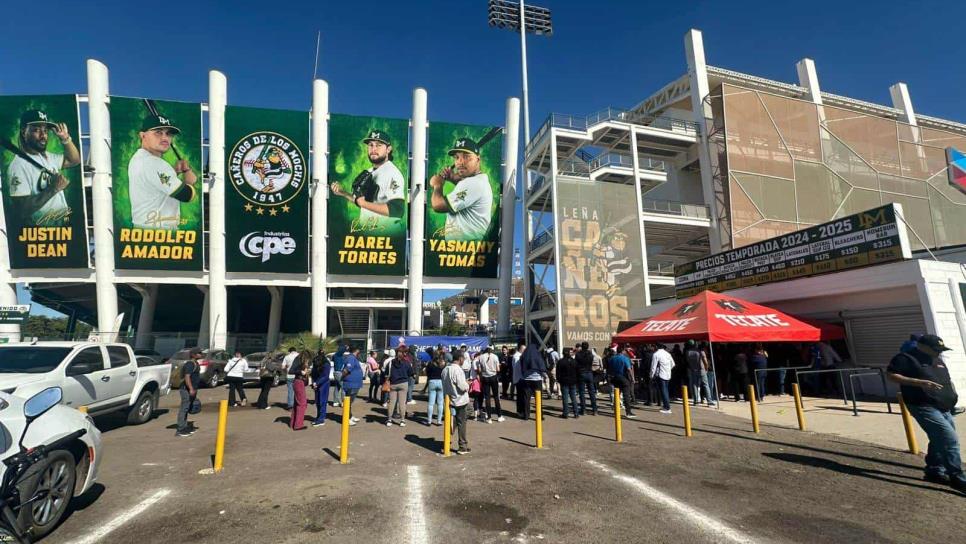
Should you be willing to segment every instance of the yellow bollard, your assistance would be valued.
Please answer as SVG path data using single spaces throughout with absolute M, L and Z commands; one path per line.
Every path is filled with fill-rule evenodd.
M 615 441 L 619 443 L 622 442 L 622 427 L 620 407 L 620 389 L 614 386 L 613 390 L 615 401 L 613 405 L 614 406 L 615 428 Z
M 80 412 L 86 414 L 88 413 L 88 407 L 86 406 L 80 406 L 76 409 Z
M 543 448 L 542 425 L 542 391 L 538 390 L 536 392 L 536 413 L 535 411 L 536 419 L 536 448 Z
M 345 397 L 343 407 L 341 431 L 340 464 L 349 464 L 349 430 L 351 414 L 351 400 L 349 397 Z
M 793 383 L 792 386 L 796 412 L 797 417 L 800 430 L 805 432 L 806 427 L 800 390 L 798 383 Z
M 914 454 L 918 454 L 919 450 L 915 434 L 911 416 L 901 394 L 897 394 L 900 407 L 905 432 L 910 453 Z
M 748 385 L 747 393 L 750 403 L 753 427 L 755 434 L 760 432 L 758 409 L 754 385 Z
M 444 409 L 443 454 L 445 458 L 451 455 L 451 418 L 450 399 L 448 395 L 444 395 Z
M 219 416 L 216 439 L 214 466 L 214 472 L 219 472 L 223 469 L 224 447 L 227 422 L 228 408 L 228 400 L 221 400 L 219 404 Z
M 692 437 L 691 416 L 690 405 L 688 395 L 688 386 L 682 386 L 682 394 L 683 408 L 685 428 L 685 437 Z

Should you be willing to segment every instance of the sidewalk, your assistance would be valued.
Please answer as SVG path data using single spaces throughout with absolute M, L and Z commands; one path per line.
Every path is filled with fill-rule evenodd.
M 845 405 L 841 399 L 803 397 L 806 427 L 809 431 L 835 435 L 904 451 L 908 449 L 898 404 L 892 404 L 892 414 L 888 413 L 886 404 L 878 402 L 858 402 L 859 417 L 853 415 L 851 402 Z M 761 424 L 798 428 L 793 396 L 788 395 L 783 397 L 767 396 L 759 406 L 759 419 Z M 748 420 L 750 425 L 751 416 L 749 403 L 725 400 L 720 403 L 721 412 Z M 956 418 L 957 430 L 961 443 L 966 443 L 966 419 Z M 920 450 L 925 451 L 928 443 L 926 436 L 913 421 Z

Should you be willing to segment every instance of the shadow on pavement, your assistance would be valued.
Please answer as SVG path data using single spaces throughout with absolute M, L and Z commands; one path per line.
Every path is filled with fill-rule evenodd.
M 809 446 L 754 437 L 711 430 L 706 427 L 712 427 L 730 430 L 738 432 L 743 432 L 743 431 L 726 427 L 708 424 L 693 427 L 694 432 L 699 433 L 704 433 L 737 438 L 781 446 L 784 446 L 827 454 L 836 455 L 871 462 L 891 465 L 893 466 L 915 470 L 921 470 L 921 467 L 882 459 L 850 454 L 839 451 L 822 449 Z M 649 421 L 645 423 L 678 429 L 683 428 L 679 425 L 668 424 Z M 900 453 L 897 449 L 892 451 Z M 786 427 L 782 430 L 789 430 Z
M 528 448 L 534 448 L 533 444 L 527 443 L 510 438 L 501 436 L 500 439 L 517 444 L 524 446 Z
M 597 435 L 590 434 L 577 431 L 574 431 L 573 434 L 599 439 L 611 442 L 616 442 L 616 439 Z M 655 431 L 658 432 L 667 432 L 665 431 Z M 649 430 L 651 429 L 646 429 Z
M 332 457 L 337 461 L 341 461 L 339 454 L 330 448 L 326 447 L 327 448 L 323 448 L 323 451 Z
M 933 491 L 939 491 L 958 496 L 962 495 L 954 490 L 937 486 L 925 485 L 894 479 L 898 478 L 918 480 L 917 478 L 871 469 L 866 469 L 843 464 L 832 460 L 811 456 L 778 452 L 762 452 L 763 456 L 782 461 L 813 467 L 826 469 L 848 475 L 859 476 L 894 484 Z
M 94 417 L 95 425 L 101 433 L 106 433 L 122 427 L 129 426 L 127 422 L 127 411 L 121 411 Z M 156 419 L 170 412 L 170 409 L 157 409 L 148 421 Z
M 646 427 L 639 427 L 640 429 L 663 434 L 667 434 L 673 436 L 680 437 L 684 436 L 683 433 L 677 433 L 663 430 L 659 429 L 654 429 Z M 651 423 L 649 422 L 642 422 L 645 423 Z
M 435 438 L 427 437 L 421 437 L 414 434 L 408 434 L 404 437 L 407 442 L 412 443 L 425 449 L 433 453 L 438 453 L 441 451 L 442 447 L 441 441 L 437 441 Z

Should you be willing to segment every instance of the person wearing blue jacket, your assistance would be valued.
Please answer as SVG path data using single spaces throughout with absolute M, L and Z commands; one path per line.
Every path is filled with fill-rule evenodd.
M 317 354 L 313 361 L 311 376 L 316 395 L 315 398 L 317 409 L 317 415 L 312 427 L 325 425 L 330 382 L 330 374 L 332 370 L 331 363 L 325 354 L 323 349 L 319 349 Z
M 365 373 L 362 365 L 359 360 L 360 348 L 354 347 L 342 358 L 343 366 L 341 378 L 342 382 L 342 391 L 345 396 L 349 398 L 350 404 L 354 403 L 357 393 L 362 387 Z M 354 425 L 360 420 L 355 417 L 350 417 L 349 425 Z

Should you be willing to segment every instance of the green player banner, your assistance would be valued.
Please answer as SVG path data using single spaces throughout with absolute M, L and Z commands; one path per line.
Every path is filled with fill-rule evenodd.
M 329 121 L 330 167 L 328 210 L 328 272 L 336 274 L 371 275 L 404 275 L 406 271 L 406 248 L 408 227 L 409 127 L 407 120 L 332 114 Z
M 428 175 L 430 179 L 427 195 L 425 257 L 424 272 L 427 276 L 450 277 L 497 278 L 499 259 L 502 153 L 503 128 L 446 123 L 431 123 L 428 132 Z
M 113 199 L 115 243 L 115 267 L 121 269 L 185 270 L 201 271 L 204 266 L 202 184 L 201 104 L 136 98 L 110 97 Z
M 0 184 L 9 250 L 10 265 L 14 269 L 41 268 L 85 268 L 89 266 L 84 200 L 82 163 L 79 133 L 79 112 L 76 95 L 46 95 L 42 96 L 0 96 Z
M 225 128 L 226 176 L 225 196 L 227 271 L 239 272 L 307 273 L 309 253 L 308 219 L 309 215 L 309 113 L 300 111 L 276 110 L 229 106 L 226 110 Z

